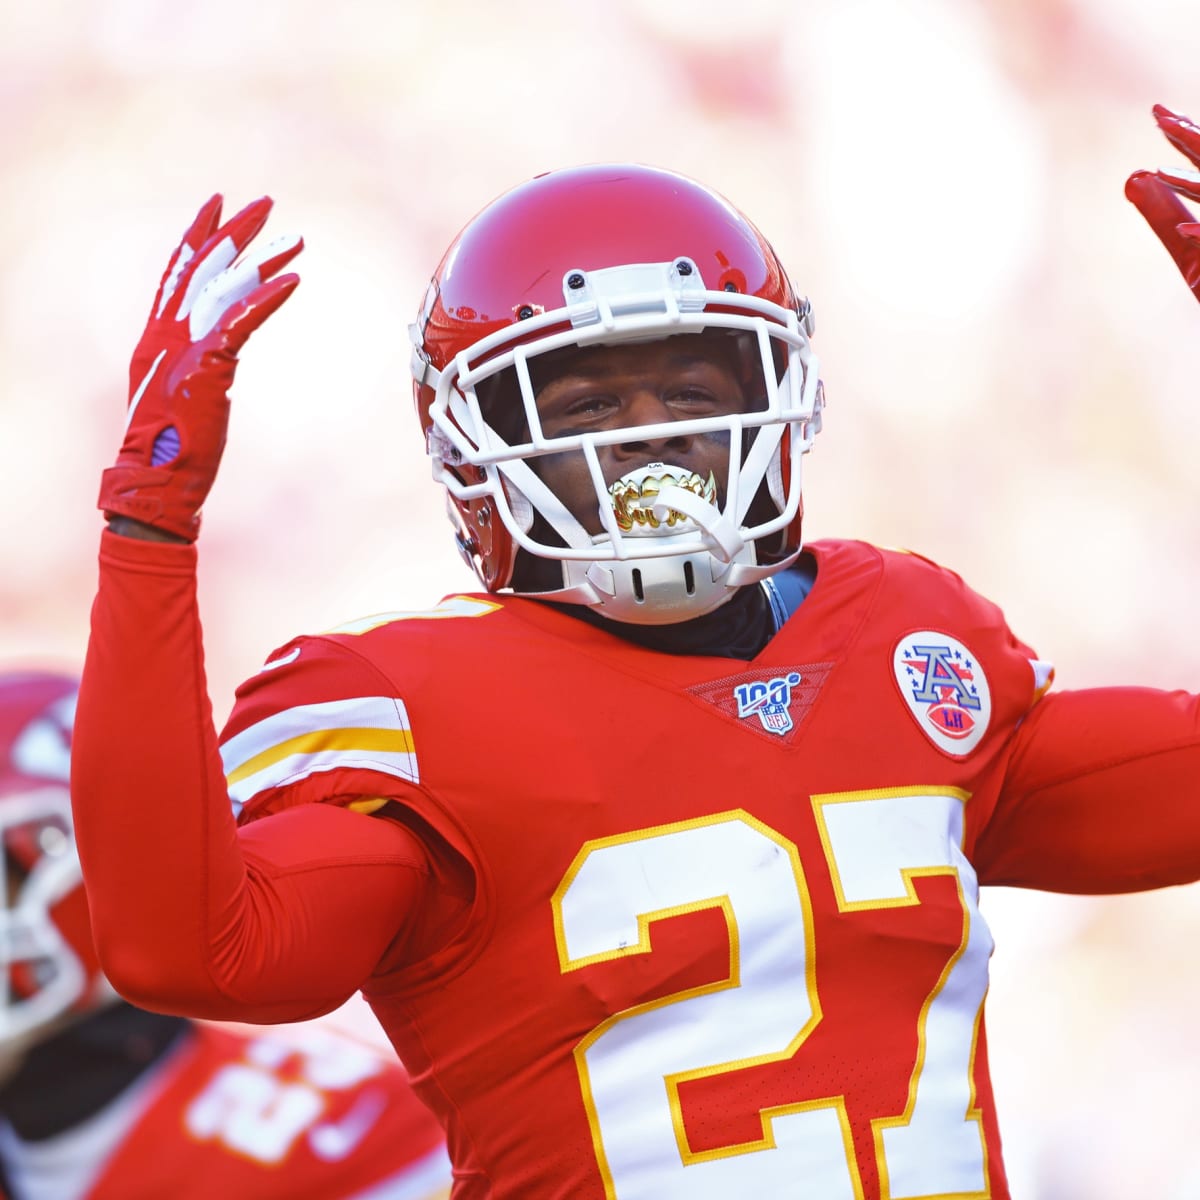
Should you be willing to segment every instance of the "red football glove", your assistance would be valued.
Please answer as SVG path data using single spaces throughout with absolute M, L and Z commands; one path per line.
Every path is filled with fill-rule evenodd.
M 250 335 L 286 300 L 300 281 L 295 273 L 271 278 L 304 248 L 300 237 L 286 237 L 239 258 L 264 225 L 273 203 L 267 196 L 253 202 L 219 228 L 222 198 L 218 193 L 204 204 L 168 263 L 144 333 L 131 359 L 129 407 L 124 440 L 115 464 L 103 473 L 99 505 L 108 516 L 123 515 L 191 541 L 198 535 L 200 509 L 214 481 L 225 442 L 229 408 L 228 390 L 234 377 L 238 354 Z
M 1136 171 L 1127 181 L 1125 191 L 1128 198 L 1138 208 L 1171 255 L 1193 294 L 1200 300 L 1200 223 L 1178 196 L 1200 202 L 1200 170 L 1180 167 L 1175 169 L 1160 169 L 1156 172 Z M 1194 168 L 1200 168 L 1200 126 L 1160 105 L 1153 108 L 1154 118 L 1170 143 L 1187 157 Z

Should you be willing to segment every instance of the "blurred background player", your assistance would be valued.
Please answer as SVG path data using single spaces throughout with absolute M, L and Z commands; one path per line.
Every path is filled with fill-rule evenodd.
M 119 999 L 100 971 L 92 944 L 86 900 L 74 842 L 67 784 L 77 680 L 61 673 L 0 672 L 0 822 L 6 902 L 0 920 L 0 1194 L 4 1200 L 158 1200 L 217 1195 L 232 1200 L 351 1198 L 378 1200 L 431 1200 L 448 1195 L 450 1169 L 440 1129 L 389 1055 L 326 1028 L 311 1025 L 260 1032 L 145 1012 Z

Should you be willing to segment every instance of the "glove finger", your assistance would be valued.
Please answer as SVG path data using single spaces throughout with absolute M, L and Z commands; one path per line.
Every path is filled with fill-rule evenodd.
M 1170 187 L 1151 172 L 1141 171 L 1133 174 L 1126 182 L 1126 197 L 1137 207 L 1174 260 L 1190 289 L 1200 296 L 1200 249 L 1188 233 L 1181 232 L 1181 226 L 1193 228 L 1196 224 L 1191 213 Z
M 197 341 L 216 325 L 225 312 L 256 289 L 258 285 L 275 274 L 304 248 L 302 239 L 295 235 L 287 235 L 253 251 L 209 280 L 195 300 L 189 319 L 190 340 Z
M 264 196 L 246 206 L 210 236 L 200 248 L 187 276 L 186 287 L 178 308 L 178 319 L 188 318 L 199 296 L 208 283 L 228 267 L 262 229 L 273 205 L 273 200 Z
M 181 245 L 187 245 L 195 252 L 203 245 L 218 227 L 223 203 L 223 196 L 219 193 L 214 193 L 201 207 L 196 216 L 181 240 Z
M 1156 173 L 1148 171 L 1136 171 L 1128 179 L 1125 186 L 1125 194 L 1161 238 L 1165 232 L 1174 232 L 1176 225 L 1194 220 L 1192 214 L 1167 183 L 1160 179 Z
M 177 291 L 182 274 L 197 252 L 212 235 L 219 222 L 223 199 L 221 193 L 215 193 L 202 206 L 184 234 L 169 260 L 156 293 L 152 310 L 154 318 L 160 318 Z
M 1153 111 L 1154 117 L 1161 130 L 1173 146 L 1181 152 L 1196 166 L 1200 168 L 1200 128 L 1188 118 L 1175 113 L 1161 105 L 1155 105 Z
M 210 240 L 215 242 L 227 238 L 233 241 L 239 254 L 262 229 L 273 206 L 273 200 L 268 196 L 263 196 L 249 203 L 212 234 Z
M 1179 167 L 1170 169 L 1161 168 L 1156 172 L 1157 176 L 1171 187 L 1175 192 L 1192 200 L 1200 202 L 1200 171 L 1193 171 L 1186 168 Z
M 304 248 L 303 238 L 297 235 L 286 235 L 275 239 L 264 248 L 264 252 L 258 261 L 258 272 L 260 281 L 266 281 L 278 273 L 282 268 L 293 260 Z
M 218 329 L 227 348 L 234 355 L 239 353 L 252 333 L 262 325 L 288 299 L 300 282 L 300 277 L 293 272 L 264 283 L 226 311 L 220 322 Z

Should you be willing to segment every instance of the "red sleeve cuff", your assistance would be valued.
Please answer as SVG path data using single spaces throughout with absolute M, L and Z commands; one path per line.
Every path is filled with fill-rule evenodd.
M 197 563 L 197 547 L 192 543 L 154 541 L 117 534 L 106 528 L 101 534 L 100 563 L 136 571 L 171 574 L 187 574 L 194 571 Z

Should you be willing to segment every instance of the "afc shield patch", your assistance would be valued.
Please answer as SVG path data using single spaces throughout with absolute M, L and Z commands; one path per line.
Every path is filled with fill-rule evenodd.
M 924 630 L 906 635 L 896 646 L 893 658 L 894 675 L 902 697 L 920 728 L 940 750 L 955 757 L 964 757 L 978 745 L 987 730 L 991 715 L 991 696 L 986 678 L 974 655 L 963 643 L 944 633 Z

